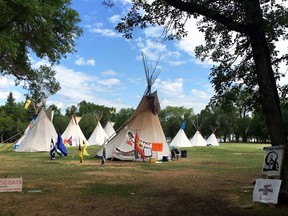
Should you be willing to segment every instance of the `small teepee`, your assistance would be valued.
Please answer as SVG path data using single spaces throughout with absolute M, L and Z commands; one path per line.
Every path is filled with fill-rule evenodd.
M 80 122 L 81 118 L 82 117 L 77 117 L 73 115 L 72 115 L 69 123 L 67 127 L 63 133 L 62 135 L 62 139 L 64 140 L 68 140 L 72 139 L 72 146 L 78 146 L 80 141 L 81 145 L 84 141 L 88 147 L 89 143 L 85 137 L 78 123 Z
M 185 131 L 184 131 L 186 123 L 186 121 L 184 121 L 181 126 L 178 132 L 169 145 L 169 146 L 178 147 L 193 147 L 186 135 Z
M 207 143 L 207 145 L 217 146 L 221 146 L 220 145 L 215 135 L 215 133 L 216 129 L 211 129 L 212 131 L 211 135 L 210 135 L 206 141 Z
M 134 143 L 136 137 L 139 137 L 141 144 L 140 146 L 143 148 L 143 154 L 147 155 L 152 152 L 152 157 L 154 157 L 158 160 L 162 160 L 163 156 L 169 158 L 170 152 L 168 144 L 158 117 L 158 113 L 160 110 L 160 105 L 157 94 L 157 91 L 151 93 L 151 88 L 154 82 L 158 75 L 155 74 L 155 68 L 151 74 L 149 70 L 146 63 L 144 55 L 142 54 L 143 58 L 144 66 L 147 82 L 147 87 L 145 92 L 138 106 L 130 118 L 120 128 L 115 136 L 107 143 L 106 148 L 106 158 L 111 159 L 116 158 L 122 160 L 135 160 L 137 157 L 136 149 Z M 102 149 L 97 155 L 102 156 Z M 143 156 L 141 153 L 141 157 Z
M 113 138 L 116 134 L 115 130 L 113 126 L 114 126 L 115 122 L 113 122 L 109 120 L 106 124 L 104 128 L 105 131 L 109 138 L 109 139 Z
M 192 146 L 207 146 L 207 142 L 206 141 L 203 137 L 200 132 L 200 129 L 204 121 L 204 120 L 200 122 L 197 117 L 197 120 L 193 122 L 193 124 L 196 129 L 196 131 L 194 135 L 191 139 L 190 142 Z
M 97 124 L 94 130 L 90 136 L 88 140 L 89 144 L 92 145 L 103 145 L 104 143 L 109 137 L 103 128 L 100 122 L 102 115 L 98 114 L 100 115 L 95 115 L 97 123 Z
M 17 147 L 14 151 L 21 152 L 36 152 L 45 151 L 49 152 L 50 150 L 51 139 L 57 140 L 57 133 L 51 120 L 52 118 L 53 120 L 53 112 L 47 111 L 43 109 L 42 109 L 31 126 L 20 139 L 17 143 Z

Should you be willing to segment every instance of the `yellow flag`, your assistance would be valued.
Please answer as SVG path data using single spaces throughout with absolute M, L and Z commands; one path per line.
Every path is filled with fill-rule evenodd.
M 29 99 L 27 99 L 24 106 L 24 109 L 27 109 L 29 106 L 31 102 L 31 100 Z
M 87 146 L 86 142 L 84 142 L 83 149 L 83 156 L 89 156 L 88 152 L 87 151 Z

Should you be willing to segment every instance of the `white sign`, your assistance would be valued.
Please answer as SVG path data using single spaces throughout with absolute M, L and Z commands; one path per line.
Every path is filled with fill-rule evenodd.
M 253 202 L 258 202 L 270 204 L 277 204 L 278 200 L 279 190 L 280 192 L 280 187 L 282 180 L 272 179 L 257 179 L 256 182 L 253 193 Z
M 0 181 L 0 192 L 22 192 L 23 178 L 1 178 Z
M 264 174 L 268 176 L 280 176 L 281 169 L 282 165 L 282 160 L 284 151 L 282 146 L 272 146 L 274 147 L 270 147 L 264 148 L 265 151 L 264 156 L 264 160 L 262 170 L 262 174 Z

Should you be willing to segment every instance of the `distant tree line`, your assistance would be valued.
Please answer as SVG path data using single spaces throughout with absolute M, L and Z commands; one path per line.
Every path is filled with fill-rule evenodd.
M 214 130 L 216 137 L 221 139 L 222 142 L 270 142 L 269 136 L 264 117 L 255 104 L 252 106 L 250 100 L 250 95 L 244 90 L 240 92 L 231 90 L 225 97 L 221 97 L 221 100 L 213 97 L 207 107 L 198 114 L 195 114 L 192 108 L 178 107 L 167 106 L 159 112 L 159 118 L 166 137 L 171 139 L 175 136 L 184 120 L 186 120 L 186 125 L 185 132 L 188 138 L 191 138 L 198 129 L 206 139 Z M 100 124 L 104 127 L 109 120 L 115 122 L 114 127 L 116 131 L 123 125 L 132 114 L 134 110 L 133 108 L 123 108 L 118 111 L 113 107 L 108 107 L 101 105 L 97 105 L 83 100 L 78 104 L 67 108 L 65 114 L 62 114 L 60 109 L 53 105 L 46 108 L 54 110 L 54 118 L 53 123 L 57 131 L 63 133 L 67 126 L 72 115 L 83 117 L 79 123 L 83 132 L 87 139 L 89 138 L 97 124 L 97 118 L 100 119 Z M 5 105 L 0 106 L 0 142 L 14 142 L 20 138 L 31 121 L 35 111 L 32 105 L 28 109 L 24 109 L 24 102 L 16 103 L 11 91 L 8 96 Z M 288 103 L 283 102 L 282 107 L 285 125 L 288 129 Z

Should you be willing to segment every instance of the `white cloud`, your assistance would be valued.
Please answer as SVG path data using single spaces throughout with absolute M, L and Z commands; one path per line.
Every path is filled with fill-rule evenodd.
M 119 15 L 113 15 L 113 16 L 109 18 L 109 21 L 114 24 L 119 23 L 120 22 L 122 17 Z
M 95 60 L 93 59 L 88 59 L 86 60 L 82 57 L 78 58 L 75 62 L 76 65 L 89 65 L 94 66 L 95 64 Z
M 158 88 L 159 95 L 159 99 L 161 102 L 161 107 L 164 108 L 167 106 L 183 106 L 187 108 L 193 108 L 194 113 L 198 113 L 203 109 L 205 108 L 213 94 L 213 90 L 210 86 L 204 91 L 197 89 L 192 89 L 191 88 L 189 96 L 184 93 L 184 88 L 185 80 L 181 78 L 179 78 L 175 80 L 162 80 L 158 79 L 156 80 L 154 85 L 157 90 Z
M 89 31 L 95 33 L 99 34 L 103 36 L 110 37 L 122 37 L 122 35 L 116 32 L 111 29 L 103 28 L 94 28 L 96 27 L 89 29 Z
M 10 82 L 7 77 L 5 77 L 1 76 L 0 79 L 0 90 L 8 89 L 10 86 Z
M 183 96 L 183 86 L 184 80 L 181 78 L 180 78 L 173 81 L 169 80 L 165 80 L 161 81 L 160 79 L 156 79 L 154 86 L 155 84 L 155 86 L 158 90 L 164 92 L 162 93 L 166 95 L 169 97 L 174 96 L 181 97 L 182 94 Z
M 149 37 L 158 39 L 163 33 L 163 27 L 161 26 L 156 26 L 154 27 L 149 27 L 144 30 L 144 33 L 147 38 L 149 38 Z
M 118 74 L 118 73 L 112 70 L 109 70 L 101 72 L 101 75 L 104 76 L 117 76 Z
M 113 78 L 111 79 L 102 80 L 98 81 L 98 83 L 106 86 L 108 85 L 108 86 L 112 85 L 116 85 L 120 84 L 120 80 L 118 79 Z

